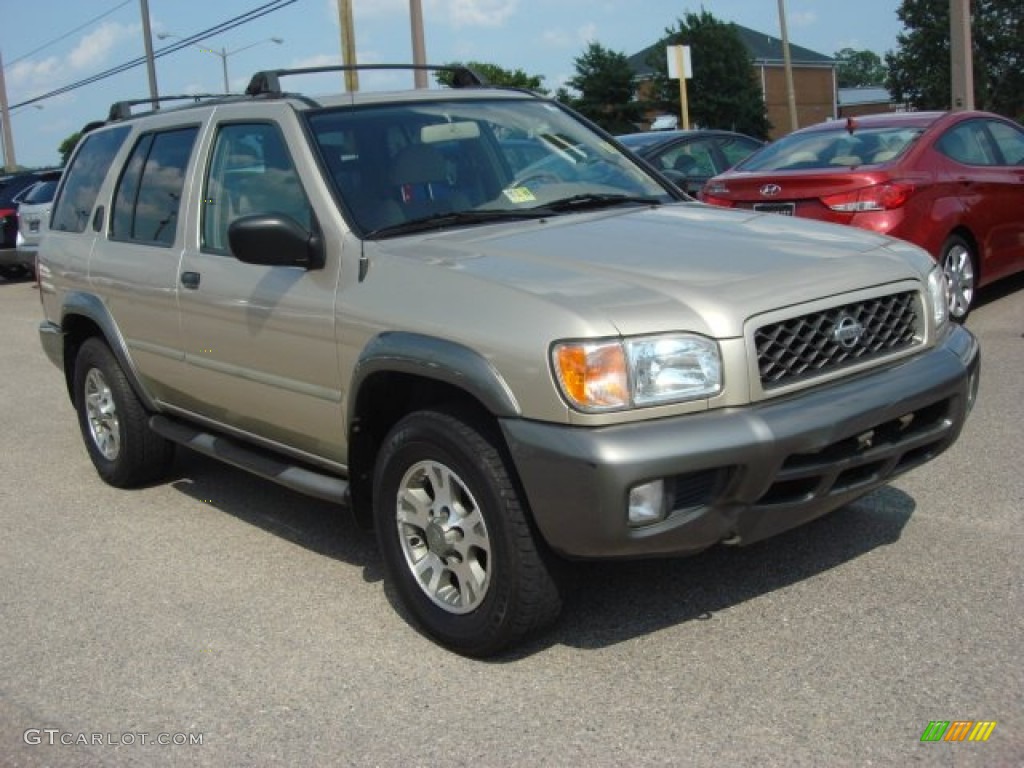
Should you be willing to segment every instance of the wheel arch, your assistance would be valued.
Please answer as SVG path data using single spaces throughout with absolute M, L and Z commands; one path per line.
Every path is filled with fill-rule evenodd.
M 976 280 L 980 279 L 983 260 L 981 250 L 981 246 L 970 227 L 963 223 L 959 223 L 948 232 L 942 243 L 942 248 L 944 248 L 949 239 L 957 236 L 963 238 L 967 243 L 971 249 L 974 259 L 974 266 L 976 274 Z M 944 253 L 939 253 L 939 262 L 944 257 Z
M 72 292 L 67 295 L 62 309 L 61 328 L 63 335 L 63 356 L 65 381 L 69 395 L 73 399 L 73 385 L 75 362 L 79 348 L 88 338 L 101 337 L 111 350 L 136 395 L 148 410 L 157 411 L 156 405 L 144 387 L 128 352 L 126 343 L 106 305 L 96 295 L 80 292 Z
M 456 411 L 474 420 L 496 436 L 505 450 L 497 422 L 498 418 L 515 418 L 521 415 L 520 407 L 504 379 L 489 361 L 477 352 L 457 343 L 421 334 L 402 332 L 392 332 L 375 337 L 363 350 L 353 376 L 347 410 L 349 457 L 349 475 L 353 513 L 361 526 L 372 526 L 372 490 L 373 472 L 377 454 L 388 432 L 402 417 L 413 411 L 431 407 Z

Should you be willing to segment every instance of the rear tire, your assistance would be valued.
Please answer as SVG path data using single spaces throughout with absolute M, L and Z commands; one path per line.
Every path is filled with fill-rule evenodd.
M 89 455 L 100 477 L 110 485 L 124 488 L 145 484 L 161 477 L 173 459 L 174 445 L 154 432 L 148 427 L 148 415 L 109 348 L 101 339 L 93 337 L 83 343 L 76 358 L 73 385 L 74 400 L 80 427 Z
M 977 259 L 973 249 L 966 239 L 958 235 L 948 237 L 941 251 L 941 265 L 947 281 L 947 302 L 950 318 L 959 324 L 965 321 L 973 306 L 977 287 Z
M 374 480 L 374 522 L 386 572 L 402 603 L 425 633 L 443 645 L 461 654 L 478 657 L 492 655 L 554 620 L 562 608 L 557 586 L 538 548 L 524 506 L 494 440 L 466 418 L 440 411 L 421 411 L 406 416 L 390 431 L 379 454 Z

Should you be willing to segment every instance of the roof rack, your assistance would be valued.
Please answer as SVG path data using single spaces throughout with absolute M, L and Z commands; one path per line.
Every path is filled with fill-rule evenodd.
M 458 88 L 488 85 L 488 80 L 466 66 L 445 66 L 398 64 L 368 64 L 366 65 L 337 65 L 305 68 L 268 70 L 258 72 L 253 76 L 245 92 L 249 96 L 269 95 L 278 96 L 283 95 L 279 79 L 284 76 L 333 72 L 379 70 L 418 70 L 452 72 L 452 86 Z
M 124 120 L 133 117 L 131 107 L 147 104 L 161 103 L 167 101 L 175 101 L 190 100 L 197 103 L 205 99 L 211 99 L 224 98 L 233 94 L 185 94 L 183 95 L 160 96 L 152 98 L 118 101 L 111 105 L 108 115 L 108 121 Z

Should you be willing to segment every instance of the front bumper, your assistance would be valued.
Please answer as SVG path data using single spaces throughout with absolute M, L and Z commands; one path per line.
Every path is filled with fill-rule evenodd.
M 750 543 L 792 528 L 848 503 L 910 469 L 932 459 L 956 441 L 977 392 L 980 354 L 976 339 L 961 326 L 953 326 L 937 346 L 914 357 L 844 380 L 749 406 L 599 428 L 583 428 L 520 420 L 502 420 L 502 427 L 540 533 L 557 553 L 576 558 L 635 557 L 694 553 L 727 539 L 736 543 Z M 665 520 L 643 527 L 629 527 L 626 517 L 631 487 L 664 477 L 671 494 L 670 511 Z

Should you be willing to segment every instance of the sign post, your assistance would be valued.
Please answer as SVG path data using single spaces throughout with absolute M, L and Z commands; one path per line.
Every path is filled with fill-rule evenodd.
M 689 130 L 688 102 L 686 80 L 692 77 L 692 66 L 689 46 L 676 45 L 666 47 L 668 75 L 670 79 L 679 79 L 682 128 Z

